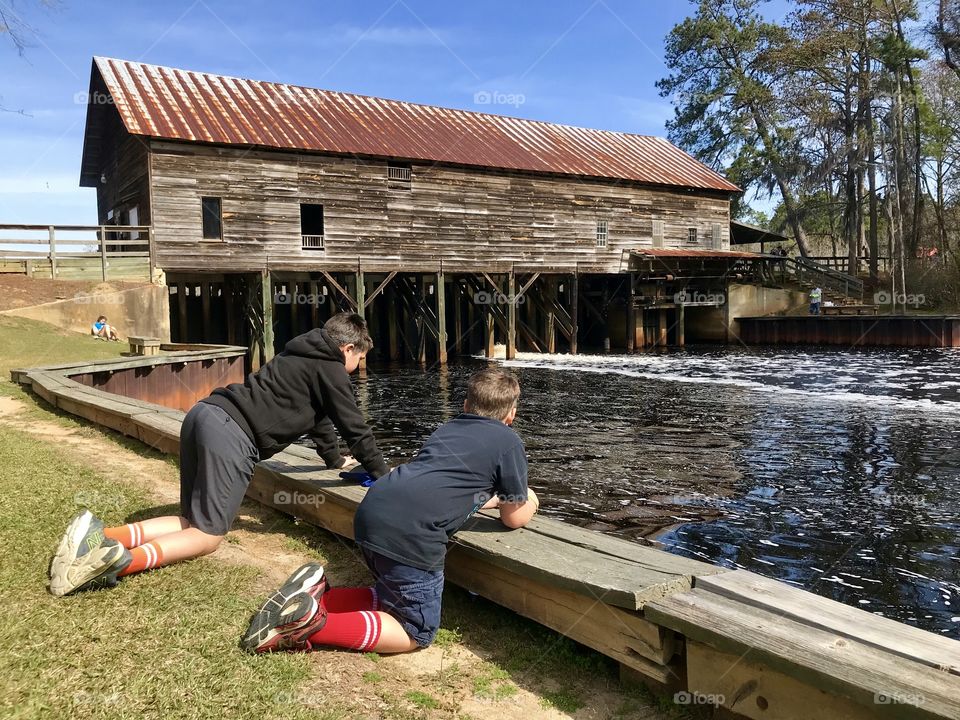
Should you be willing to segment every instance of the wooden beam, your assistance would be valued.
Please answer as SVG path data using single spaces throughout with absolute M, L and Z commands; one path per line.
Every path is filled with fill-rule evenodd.
M 204 281 L 200 285 L 201 291 L 202 313 L 202 319 L 203 335 L 202 342 L 207 343 L 213 342 L 211 335 L 212 330 L 211 313 L 210 282 Z
M 627 298 L 626 317 L 626 348 L 628 353 L 635 353 L 636 329 L 636 324 L 637 320 L 635 304 L 635 296 L 636 280 L 632 273 L 630 276 L 630 285 Z
M 557 298 L 557 282 L 556 278 L 551 276 L 547 281 L 547 294 L 545 318 L 544 318 L 546 338 L 546 344 L 547 352 L 552 354 L 556 352 L 556 314 L 555 310 Z
M 392 361 L 399 360 L 398 333 L 397 301 L 396 292 L 392 286 L 385 292 L 385 298 L 387 305 L 388 358 Z
M 391 271 L 387 276 L 367 298 L 365 299 L 363 304 L 364 308 L 368 307 L 374 300 L 387 286 L 397 274 L 397 271 Z
M 458 355 L 462 353 L 463 342 L 462 309 L 463 286 L 454 276 L 453 289 L 454 336 L 455 336 L 454 345 L 455 351 Z
M 445 282 L 444 273 L 441 271 L 435 275 L 435 290 L 437 310 L 437 322 L 438 334 L 437 338 L 438 354 L 438 360 L 441 365 L 446 365 L 447 361 L 447 342 L 446 319 Z
M 310 297 L 310 318 L 311 328 L 315 328 L 319 327 L 319 316 L 320 294 L 319 283 L 312 281 L 309 283 Z
M 187 304 L 186 297 L 187 287 L 185 282 L 181 281 L 177 283 L 178 324 L 179 342 L 189 342 L 188 327 Z
M 337 290 L 348 302 L 355 312 L 358 306 L 356 301 L 353 296 L 334 279 L 330 273 L 325 270 L 320 270 L 321 274 L 325 277 L 330 286 Z
M 227 329 L 227 340 L 228 344 L 235 345 L 237 341 L 236 297 L 235 292 L 236 290 L 233 276 L 225 275 L 221 285 L 221 295 L 224 306 Z
M 516 279 L 515 275 L 512 271 L 508 274 L 507 289 L 507 312 L 508 324 L 506 344 L 506 360 L 512 360 L 516 358 L 517 320 L 516 285 Z
M 101 271 L 103 281 L 107 281 L 107 253 L 106 230 L 104 226 L 101 226 L 100 231 L 100 249 Z
M 637 351 L 645 351 L 647 342 L 645 332 L 646 311 L 643 307 L 637 309 L 637 321 L 635 327 L 635 347 Z
M 667 309 L 657 309 L 658 321 L 658 338 L 657 343 L 659 347 L 667 347 Z
M 579 311 L 579 275 L 575 274 L 571 276 L 571 325 L 570 348 L 570 353 L 574 355 L 578 352 Z
M 274 294 L 272 273 L 268 270 L 262 270 L 260 286 L 262 305 L 262 364 L 269 362 L 274 356 L 274 321 L 273 317 L 274 305 Z
M 681 347 L 685 347 L 685 309 L 682 304 L 677 307 L 676 313 L 677 315 L 677 326 L 676 330 L 677 346 Z
M 55 228 L 52 225 L 48 227 L 49 255 L 51 267 L 51 278 L 55 280 L 57 277 L 57 264 Z

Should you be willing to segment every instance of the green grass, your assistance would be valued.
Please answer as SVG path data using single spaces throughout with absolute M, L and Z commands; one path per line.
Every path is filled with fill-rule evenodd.
M 9 373 L 11 369 L 89 360 L 119 358 L 121 353 L 130 350 L 126 343 L 105 342 L 83 334 L 62 330 L 46 323 L 22 318 L 0 315 L 0 346 L 4 349 L 0 357 L 0 378 L 9 382 Z
M 577 694 L 565 690 L 554 692 L 542 692 L 541 705 L 546 708 L 554 708 L 561 712 L 571 714 L 575 712 L 585 705 L 584 701 Z
M 416 706 L 427 709 L 438 709 L 441 705 L 437 699 L 425 692 L 413 690 L 415 691 L 408 691 L 405 695 L 406 698 Z
M 256 569 L 203 559 L 129 578 L 113 590 L 90 592 L 56 600 L 45 591 L 47 561 L 67 520 L 76 512 L 78 491 L 108 523 L 117 523 L 151 503 L 136 489 L 111 482 L 88 468 L 66 461 L 57 451 L 19 431 L 0 426 L 0 546 L 5 548 L 0 570 L 0 716 L 29 718 L 216 717 L 229 705 L 231 718 L 296 718 L 319 717 L 297 690 L 309 675 L 308 657 L 295 654 L 253 658 L 241 652 L 236 644 L 258 599 L 252 588 Z

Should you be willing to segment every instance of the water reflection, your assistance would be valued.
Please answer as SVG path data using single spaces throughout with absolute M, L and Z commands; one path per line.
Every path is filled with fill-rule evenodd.
M 849 352 L 781 349 L 759 352 L 713 348 L 660 355 L 581 357 L 524 355 L 509 364 L 520 378 L 523 390 L 516 428 L 526 442 L 531 464 L 531 483 L 544 497 L 544 512 L 567 521 L 640 540 L 662 527 L 670 526 L 658 539 L 672 552 L 775 577 L 856 606 L 955 637 L 960 633 L 960 499 L 960 429 L 960 385 L 956 352 L 940 350 Z M 465 362 L 425 373 L 418 367 L 373 367 L 360 384 L 361 397 L 387 455 L 395 462 L 408 458 L 433 429 L 460 410 L 467 375 L 481 363 Z

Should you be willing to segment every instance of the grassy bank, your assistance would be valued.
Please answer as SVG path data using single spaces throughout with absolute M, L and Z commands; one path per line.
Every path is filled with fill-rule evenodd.
M 397 657 L 331 652 L 251 657 L 240 652 L 236 644 L 250 616 L 275 579 L 278 563 L 291 568 L 311 558 L 322 561 L 336 584 L 364 583 L 370 578 L 351 547 L 340 538 L 251 503 L 244 505 L 240 520 L 222 548 L 212 556 L 128 578 L 115 589 L 55 599 L 44 590 L 48 560 L 66 521 L 82 507 L 89 507 L 110 524 L 176 510 L 177 464 L 129 440 L 54 411 L 8 382 L 9 368 L 115 356 L 124 348 L 28 321 L 0 317 L 0 387 L 18 409 L 0 415 L 0 544 L 5 550 L 0 569 L 0 716 L 23 718 L 219 717 L 242 718 L 474 718 L 604 718 L 657 720 L 680 716 L 668 702 L 658 704 L 645 691 L 620 689 L 614 662 L 495 605 L 450 586 L 444 596 L 443 628 L 431 650 Z

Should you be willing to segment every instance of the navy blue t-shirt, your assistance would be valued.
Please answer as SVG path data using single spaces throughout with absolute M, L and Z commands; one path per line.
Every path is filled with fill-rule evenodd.
M 495 493 L 508 502 L 524 502 L 527 496 L 527 464 L 523 445 L 518 435 L 502 422 L 465 412 L 438 428 L 428 439 L 416 457 L 377 480 L 358 507 L 354 521 L 355 539 L 361 547 L 407 565 L 426 570 L 442 570 L 449 538 Z

